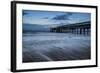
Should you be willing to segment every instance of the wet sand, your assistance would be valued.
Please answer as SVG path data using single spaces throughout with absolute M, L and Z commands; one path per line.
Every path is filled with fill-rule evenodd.
M 42 62 L 55 61 L 76 60 L 81 60 L 90 59 L 91 57 L 91 48 L 90 43 L 91 39 L 90 41 L 90 36 L 82 35 L 69 34 L 65 33 L 37 33 L 33 34 L 27 34 L 23 36 L 23 61 L 24 63 L 31 62 Z

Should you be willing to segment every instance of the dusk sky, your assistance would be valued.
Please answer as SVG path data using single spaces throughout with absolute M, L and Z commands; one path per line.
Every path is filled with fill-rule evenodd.
M 91 14 L 90 13 L 86 13 L 72 12 L 63 12 L 49 11 L 44 11 L 30 10 L 23 10 L 23 14 L 22 12 L 23 18 L 23 24 L 33 24 L 42 25 L 46 25 L 52 27 L 63 25 L 67 24 L 80 22 L 89 21 L 91 20 Z

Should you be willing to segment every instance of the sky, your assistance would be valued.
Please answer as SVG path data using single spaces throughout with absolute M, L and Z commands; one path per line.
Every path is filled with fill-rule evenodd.
M 51 11 L 45 11 L 31 10 L 23 10 L 22 13 L 23 20 L 23 24 L 31 24 L 35 25 L 33 24 L 38 25 L 46 25 L 50 27 L 61 26 L 62 25 L 74 23 L 82 22 L 86 21 L 90 21 L 91 17 L 91 14 L 89 13 L 84 13 L 80 12 L 82 13 L 76 12 L 65 12 Z

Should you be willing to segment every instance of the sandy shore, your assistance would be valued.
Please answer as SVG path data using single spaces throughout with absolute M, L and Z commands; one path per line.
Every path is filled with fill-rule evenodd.
M 23 36 L 23 60 L 24 64 L 26 62 L 39 62 L 54 61 L 75 60 L 81 60 L 90 59 L 91 57 L 91 51 L 90 40 L 90 36 L 76 35 L 72 34 L 58 33 L 52 33 L 54 34 L 50 33 L 49 34 L 45 33 L 41 33 L 39 34 L 32 34 Z

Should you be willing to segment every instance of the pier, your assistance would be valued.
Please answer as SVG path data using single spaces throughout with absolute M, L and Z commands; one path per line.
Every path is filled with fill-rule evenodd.
M 71 24 L 64 25 L 53 28 L 50 29 L 51 32 L 55 32 L 64 33 L 69 33 L 82 34 L 90 34 L 91 30 L 89 29 L 91 29 L 91 25 L 90 21 L 86 21 L 88 22 L 83 22 Z

